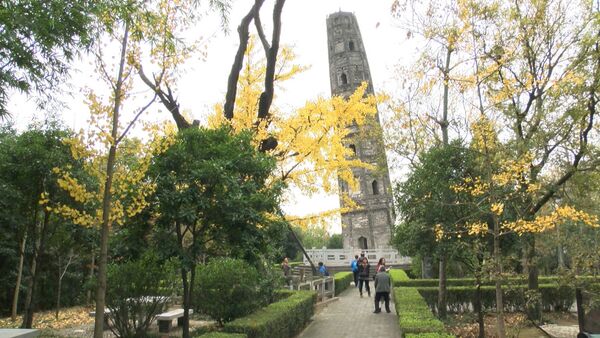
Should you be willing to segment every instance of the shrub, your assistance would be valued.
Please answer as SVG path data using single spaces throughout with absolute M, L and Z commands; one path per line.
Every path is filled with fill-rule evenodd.
M 398 286 L 396 284 L 401 281 L 408 281 L 410 280 L 405 271 L 403 270 L 395 269 L 391 269 L 389 272 L 391 278 L 393 282 L 394 286 Z
M 277 299 L 276 291 L 281 288 L 284 284 L 284 279 L 281 273 L 281 268 L 274 266 L 270 264 L 263 264 L 260 271 L 259 276 L 259 296 L 260 306 L 265 306 L 276 301 Z
M 443 323 L 433 316 L 432 312 L 423 298 L 415 288 L 394 288 L 394 300 L 399 319 L 399 326 L 403 333 L 419 333 L 438 332 L 443 333 L 444 329 Z
M 414 333 L 407 334 L 403 337 L 408 338 L 455 338 L 455 336 L 450 334 L 444 333 L 430 332 L 428 333 L 420 333 L 412 334 Z
M 397 287 L 401 286 L 414 287 L 437 287 L 439 284 L 439 279 L 394 279 L 394 286 Z M 446 285 L 449 286 L 476 286 L 476 278 L 448 278 Z M 541 276 L 538 280 L 539 284 L 560 284 L 560 278 L 556 276 Z M 528 280 L 524 277 L 512 277 L 505 280 L 505 285 L 526 285 Z M 584 282 L 593 283 L 598 281 L 592 276 L 581 276 L 576 278 L 578 282 Z M 482 286 L 494 286 L 495 281 L 487 279 L 489 280 L 482 280 Z M 573 284 L 570 280 L 568 284 Z
M 197 311 L 209 315 L 221 325 L 224 323 L 248 314 L 260 307 L 261 301 L 259 286 L 260 283 L 258 271 L 254 268 L 244 261 L 237 259 L 223 258 L 210 261 L 208 264 L 198 267 L 197 272 L 194 296 L 194 303 Z
M 280 338 L 293 337 L 302 330 L 313 314 L 314 305 L 316 302 L 316 293 L 312 291 L 294 291 L 292 295 L 278 302 L 269 305 L 247 316 L 225 324 L 224 331 L 234 333 L 244 333 L 250 338 L 261 338 L 276 337 Z
M 143 337 L 145 333 L 155 316 L 163 311 L 174 289 L 177 282 L 174 265 L 169 262 L 162 264 L 154 253 L 148 252 L 140 260 L 126 262 L 118 265 L 110 264 L 107 271 L 107 307 L 111 312 L 110 319 L 112 324 L 111 329 L 117 337 Z
M 247 335 L 240 333 L 235 333 L 215 332 L 211 332 L 198 336 L 195 337 L 198 338 L 247 338 Z
M 544 284 L 539 286 L 539 290 L 541 294 L 542 306 L 545 311 L 562 311 L 570 308 L 575 300 L 574 289 L 556 284 Z M 449 286 L 447 289 L 447 305 L 450 312 L 458 313 L 471 311 L 474 302 L 476 289 L 474 286 Z M 512 286 L 508 285 L 503 287 L 504 293 L 504 309 L 507 311 L 526 311 L 526 301 L 525 292 L 527 289 L 527 285 L 520 285 Z M 481 292 L 482 306 L 484 310 L 489 311 L 495 310 L 495 286 L 481 286 Z M 429 286 L 414 288 L 418 290 L 432 310 L 437 311 L 437 306 L 438 288 Z
M 353 273 L 351 272 L 339 272 L 334 275 L 335 285 L 335 296 L 339 295 L 340 293 L 348 288 L 353 280 Z

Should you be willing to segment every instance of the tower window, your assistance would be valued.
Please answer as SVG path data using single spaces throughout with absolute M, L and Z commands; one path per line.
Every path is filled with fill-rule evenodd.
M 354 51 L 355 45 L 354 47 L 354 43 L 355 42 L 351 41 L 349 43 L 349 49 L 350 51 Z
M 372 187 L 373 195 L 377 195 L 379 194 L 379 190 L 378 183 L 375 179 L 372 183 Z
M 349 145 L 349 147 L 352 151 L 353 152 L 353 156 L 356 156 L 357 154 L 356 146 L 354 144 L 350 144 L 352 145 Z
M 341 76 L 341 81 L 342 85 L 344 85 L 348 84 L 348 82 L 347 75 L 344 73 L 342 73 Z

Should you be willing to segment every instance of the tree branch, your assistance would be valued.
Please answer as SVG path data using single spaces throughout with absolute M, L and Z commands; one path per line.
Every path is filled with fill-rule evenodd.
M 237 84 L 239 77 L 239 75 L 243 65 L 244 54 L 247 48 L 249 37 L 249 25 L 256 13 L 257 13 L 264 2 L 264 0 L 256 0 L 253 6 L 243 19 L 238 27 L 238 32 L 240 43 L 234 59 L 228 80 L 226 98 L 224 106 L 224 117 L 230 121 L 233 117 L 237 89 Z

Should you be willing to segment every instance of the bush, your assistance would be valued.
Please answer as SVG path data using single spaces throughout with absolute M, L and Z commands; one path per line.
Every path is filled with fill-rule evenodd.
M 556 284 L 544 284 L 539 286 L 539 290 L 541 294 L 542 306 L 543 310 L 548 311 L 560 311 L 567 310 L 571 307 L 575 300 L 574 289 Z M 458 313 L 471 311 L 475 298 L 476 287 L 472 286 L 449 286 L 447 289 L 447 305 L 450 312 Z M 526 311 L 526 300 L 525 293 L 527 289 L 527 285 L 522 285 L 512 286 L 508 285 L 503 287 L 504 293 L 504 311 Z M 481 286 L 481 292 L 482 306 L 485 311 L 495 311 L 495 286 Z M 429 286 L 414 288 L 419 291 L 429 306 L 433 311 L 437 311 L 437 306 L 438 288 Z M 402 289 L 413 289 L 402 287 Z
M 424 333 L 435 332 L 444 333 L 444 327 L 443 323 L 433 316 L 432 312 L 423 298 L 415 288 L 394 288 L 394 300 L 399 319 L 399 326 L 403 333 Z
M 263 264 L 260 271 L 259 276 L 259 298 L 260 306 L 265 306 L 276 301 L 277 297 L 276 293 L 278 289 L 282 288 L 284 284 L 284 278 L 281 273 L 281 267 L 276 267 L 270 264 Z
M 118 265 L 110 264 L 107 271 L 107 307 L 111 312 L 110 319 L 112 323 L 111 329 L 117 337 L 143 337 L 145 333 L 155 316 L 164 310 L 177 282 L 174 265 L 169 262 L 161 265 L 157 256 L 152 253 L 147 253 L 140 260 L 123 263 Z
M 293 337 L 300 332 L 313 315 L 314 304 L 316 303 L 316 293 L 312 291 L 295 291 L 290 296 L 278 302 L 269 305 L 247 316 L 225 324 L 224 331 L 234 333 L 245 333 L 250 338 L 264 338 L 275 337 L 282 338 Z
M 335 296 L 339 295 L 340 293 L 348 288 L 353 280 L 353 273 L 351 272 L 339 272 L 334 275 L 335 285 Z
M 198 336 L 195 337 L 198 338 L 247 338 L 247 335 L 239 333 L 235 333 L 215 332 L 211 332 Z
M 406 338 L 455 338 L 455 336 L 450 334 L 444 333 L 431 332 L 429 333 L 419 333 L 413 334 L 411 333 L 404 336 Z
M 259 289 L 260 281 L 258 271 L 243 260 L 227 258 L 211 260 L 209 263 L 198 267 L 197 272 L 194 296 L 194 304 L 197 311 L 208 315 L 215 320 L 221 325 L 224 323 L 251 313 L 261 306 L 261 294 Z
M 394 279 L 394 286 L 397 287 L 401 286 L 412 287 L 437 287 L 439 284 L 439 279 Z M 449 286 L 476 286 L 476 278 L 448 278 L 446 285 Z M 505 280 L 505 285 L 526 285 L 528 280 L 524 277 L 512 277 Z M 539 284 L 560 284 L 560 279 L 556 276 L 541 276 L 538 280 Z M 577 278 L 577 282 L 585 282 L 592 283 L 598 281 L 592 276 L 582 276 Z M 488 279 L 482 281 L 482 286 L 493 286 L 496 282 Z M 570 280 L 568 284 L 573 284 Z
M 402 281 L 411 281 L 404 270 L 392 269 L 389 272 L 391 278 L 393 282 L 394 286 L 398 286 L 396 284 Z

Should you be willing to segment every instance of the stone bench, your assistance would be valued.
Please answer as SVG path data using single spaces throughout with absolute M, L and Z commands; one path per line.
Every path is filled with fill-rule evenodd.
M 177 326 L 180 327 L 184 324 L 183 323 L 184 309 L 177 309 L 166 312 L 160 314 L 156 317 L 159 328 L 159 333 L 167 333 L 171 330 L 172 324 L 173 319 L 177 318 Z M 189 314 L 193 313 L 193 309 L 189 309 Z

